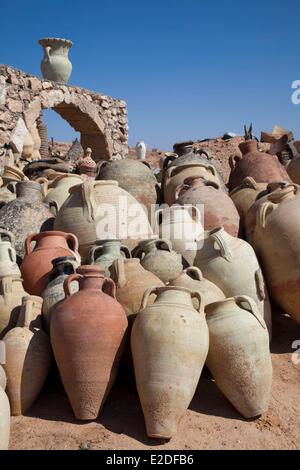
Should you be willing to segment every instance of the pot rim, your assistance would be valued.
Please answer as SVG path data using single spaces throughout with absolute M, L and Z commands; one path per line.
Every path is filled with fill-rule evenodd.
M 57 44 L 61 43 L 70 48 L 73 46 L 73 42 L 70 40 L 69 40 L 62 38 L 49 37 L 46 37 L 39 39 L 38 43 L 42 46 L 45 47 L 50 46 L 57 43 Z

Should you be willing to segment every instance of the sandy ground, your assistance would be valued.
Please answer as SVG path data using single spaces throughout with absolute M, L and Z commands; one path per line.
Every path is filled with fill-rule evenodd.
M 189 409 L 179 425 L 178 432 L 172 440 L 165 442 L 147 438 L 145 431 L 143 417 L 133 378 L 123 366 L 97 422 L 83 423 L 75 420 L 59 379 L 53 370 L 40 396 L 26 416 L 12 418 L 10 449 L 104 449 L 108 450 L 133 449 L 180 449 L 184 450 L 207 449 L 300 449 L 300 365 L 293 364 L 291 344 L 296 339 L 300 340 L 300 328 L 288 316 L 277 313 L 273 315 L 274 323 L 274 333 L 271 347 L 274 375 L 272 398 L 268 412 L 257 420 L 245 420 L 235 410 L 217 388 L 208 371 L 204 370 L 199 385 Z

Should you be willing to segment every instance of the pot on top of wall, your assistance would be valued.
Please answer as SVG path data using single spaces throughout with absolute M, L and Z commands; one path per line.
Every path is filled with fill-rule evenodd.
M 66 84 L 70 77 L 72 70 L 72 65 L 68 57 L 68 50 L 73 46 L 73 42 L 65 39 L 57 38 L 43 38 L 38 41 L 44 50 L 44 56 L 40 64 L 42 73 L 44 79 L 52 81 Z

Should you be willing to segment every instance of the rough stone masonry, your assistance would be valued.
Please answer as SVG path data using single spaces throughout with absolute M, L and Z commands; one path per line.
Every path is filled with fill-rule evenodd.
M 9 145 L 16 154 L 22 151 L 24 139 L 28 131 L 36 121 L 43 109 L 51 108 L 70 124 L 81 136 L 80 140 L 83 148 L 92 147 L 93 157 L 96 161 L 103 159 L 107 160 L 125 158 L 128 152 L 128 123 L 126 102 L 95 92 L 74 86 L 68 86 L 45 80 L 41 80 L 37 77 L 8 66 L 0 65 L 0 146 Z

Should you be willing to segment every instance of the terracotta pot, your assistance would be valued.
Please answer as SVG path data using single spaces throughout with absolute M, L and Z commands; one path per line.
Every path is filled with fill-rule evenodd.
M 201 221 L 202 216 L 200 210 L 195 207 L 184 207 L 180 205 L 173 205 L 163 209 L 158 209 L 155 214 L 156 216 L 156 230 L 155 234 L 159 236 L 159 238 L 170 240 L 173 248 L 176 252 L 181 254 L 183 259 L 183 264 L 190 265 L 192 264 L 198 248 L 197 243 L 202 237 L 204 230 Z M 158 220 L 161 213 L 161 223 L 158 227 Z
M 52 262 L 53 267 L 48 276 L 48 284 L 42 295 L 43 299 L 42 313 L 43 315 L 43 325 L 45 330 L 49 333 L 50 331 L 50 323 L 53 310 L 58 303 L 65 298 L 65 294 L 63 285 L 65 280 L 69 275 L 74 274 L 79 264 L 75 257 L 69 256 L 64 256 L 53 259 Z M 70 290 L 72 294 L 76 293 L 78 290 L 78 283 L 75 281 L 70 284 Z
M 203 205 L 204 225 L 204 230 L 212 230 L 218 227 L 223 226 L 225 230 L 233 236 L 238 236 L 239 230 L 239 222 L 240 218 L 236 208 L 233 202 L 227 194 L 220 190 L 219 185 L 213 182 L 207 181 L 202 178 L 194 177 L 189 178 L 185 179 L 183 184 L 178 186 L 176 190 L 176 195 L 177 203 L 184 205 L 190 204 L 188 205 L 198 206 Z
M 72 275 L 65 279 L 64 284 L 66 299 L 57 306 L 53 313 L 51 321 L 51 342 L 64 387 L 70 401 L 74 413 L 77 419 L 86 420 L 96 419 L 114 382 L 122 352 L 128 323 L 123 309 L 115 298 L 116 289 L 113 280 L 104 277 L 104 271 L 95 266 L 83 266 L 77 269 L 77 274 Z M 69 285 L 75 279 L 79 280 L 79 292 L 71 295 Z M 103 292 L 104 288 L 108 289 L 109 295 Z
M 69 189 L 74 186 L 83 183 L 83 179 L 80 175 L 64 173 L 60 174 L 54 174 L 54 177 L 50 179 L 47 185 L 48 191 L 46 196 L 43 201 L 48 204 L 53 210 L 56 215 L 63 204 L 69 196 Z
M 22 280 L 19 276 L 9 276 L 7 277 L 2 277 L 0 280 L 0 339 L 11 329 L 15 327 L 19 316 L 22 303 L 22 298 L 27 295 L 23 287 Z
M 168 286 L 159 288 L 153 287 L 146 291 L 143 299 L 142 306 L 133 326 L 131 337 L 131 343 L 137 388 L 143 411 L 145 420 L 147 435 L 151 437 L 169 439 L 176 433 L 178 425 L 193 398 L 207 355 L 209 343 L 209 336 L 200 294 L 181 287 Z M 157 298 L 153 305 L 147 305 L 149 295 L 153 293 L 157 294 Z M 193 308 L 192 297 L 197 297 L 199 304 L 197 310 Z
M 229 179 L 229 190 L 231 191 L 242 183 L 245 177 L 250 176 L 258 183 L 267 183 L 275 181 L 291 181 L 285 169 L 278 160 L 277 156 L 258 151 L 256 140 L 251 140 L 240 143 L 239 147 L 242 153 L 242 157 L 237 155 L 230 158 L 229 162 L 231 167 L 231 173 Z
M 293 182 L 300 185 L 300 155 L 297 155 L 291 160 L 290 161 L 286 168 L 286 170 L 289 176 Z
M 178 277 L 170 281 L 170 285 L 182 287 L 187 288 L 194 292 L 199 292 L 204 306 L 209 304 L 215 302 L 225 299 L 225 295 L 218 286 L 204 278 L 199 268 L 192 266 L 190 266 L 183 271 Z M 193 299 L 193 305 L 196 309 L 198 300 Z
M 42 194 L 41 185 L 31 181 L 21 182 L 16 184 L 16 193 L 17 197 L 15 200 L 8 203 L 0 209 L 0 225 L 7 230 L 12 232 L 15 236 L 16 240 L 15 247 L 17 254 L 22 258 L 24 255 L 25 240 L 29 234 L 42 231 L 52 230 L 54 219 L 53 215 L 47 205 L 42 203 Z
M 260 260 L 265 274 L 272 298 L 282 307 L 285 312 L 290 314 L 300 324 L 300 242 L 299 238 L 300 222 L 299 212 L 300 208 L 300 198 L 299 187 L 295 185 L 290 185 L 280 191 L 276 190 L 268 195 L 266 201 L 259 205 L 257 212 L 256 224 L 253 233 L 253 246 Z
M 41 328 L 41 311 L 43 299 L 35 296 L 28 296 L 23 298 L 22 305 L 22 310 L 16 327 L 7 333 L 4 338 L 6 349 L 6 362 L 4 367 L 7 377 L 7 393 L 10 401 L 12 416 L 23 414 L 27 411 L 38 396 L 44 384 L 47 377 L 51 362 L 51 348 L 48 335 Z
M 146 270 L 151 272 L 157 276 L 162 282 L 166 283 L 180 274 L 183 269 L 182 259 L 181 255 L 172 250 L 172 245 L 169 240 L 157 239 L 152 240 L 146 240 L 140 243 L 138 247 L 133 251 L 133 256 L 141 258 L 141 264 Z
M 119 239 L 130 249 L 134 248 L 141 239 L 150 238 L 152 235 L 152 231 L 146 216 L 143 210 L 137 201 L 128 193 L 119 187 L 117 181 L 87 181 L 81 185 L 70 188 L 70 195 L 61 208 L 55 220 L 55 229 L 60 230 L 68 231 L 75 234 L 78 238 L 80 247 L 79 252 L 84 260 L 88 259 L 88 255 L 89 251 L 96 241 L 110 238 Z
M 269 347 L 269 338 L 265 323 L 258 311 L 256 303 L 248 296 L 237 296 L 209 305 L 205 308 L 210 340 L 209 350 L 206 362 L 219 388 L 236 409 L 246 418 L 256 417 L 267 411 L 271 396 L 272 376 L 272 365 Z
M 272 329 L 272 323 L 271 310 L 268 293 L 265 284 L 262 272 L 254 251 L 252 247 L 245 241 L 230 235 L 223 229 L 219 228 L 210 232 L 205 232 L 202 249 L 198 250 L 194 263 L 202 272 L 204 277 L 218 286 L 227 297 L 232 297 L 238 295 L 246 295 L 252 298 L 256 301 L 260 314 L 264 317 L 271 339 Z
M 6 450 L 8 449 L 10 433 L 10 407 L 8 398 L 4 390 L 0 386 L 0 450 Z
M 152 205 L 156 205 L 159 194 L 158 184 L 155 177 L 152 172 L 148 162 L 139 161 L 127 159 L 109 162 L 101 162 L 97 178 L 99 180 L 114 180 L 118 181 L 120 187 L 125 190 L 135 198 L 139 203 L 143 205 L 148 216 L 148 219 L 151 220 L 151 213 Z
M 10 232 L 4 229 L 0 228 L 0 278 L 9 276 L 20 275 L 20 271 L 16 261 L 16 252 L 14 248 L 15 243 L 15 239 L 14 235 Z
M 27 292 L 32 295 L 41 295 L 46 288 L 48 283 L 48 276 L 52 268 L 52 260 L 59 257 L 66 256 L 74 256 L 78 260 L 78 264 L 80 264 L 80 258 L 78 252 L 78 241 L 76 236 L 71 233 L 67 233 L 55 231 L 46 232 L 33 234 L 27 237 L 25 247 L 25 256 L 21 266 L 21 271 L 24 282 L 24 287 Z M 31 251 L 31 242 L 36 242 L 34 249 Z
M 120 240 L 106 240 L 102 241 L 97 241 L 95 245 L 91 249 L 89 253 L 89 264 L 94 264 L 100 267 L 105 270 L 105 275 L 110 277 L 110 268 L 114 261 L 125 256 L 127 258 L 131 258 L 130 250 L 126 246 L 122 244 Z

